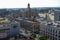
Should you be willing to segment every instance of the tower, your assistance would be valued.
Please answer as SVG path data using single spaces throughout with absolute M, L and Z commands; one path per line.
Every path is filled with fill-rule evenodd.
M 29 13 L 26 14 L 30 21 L 31 17 L 31 10 L 29 2 L 27 6 L 29 7 L 27 9 L 29 10 L 27 12 Z
M 28 2 L 28 8 L 30 8 L 30 4 Z

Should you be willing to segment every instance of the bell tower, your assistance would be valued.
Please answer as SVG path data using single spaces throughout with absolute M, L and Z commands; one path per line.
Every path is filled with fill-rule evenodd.
M 30 4 L 28 2 L 28 8 L 30 8 Z

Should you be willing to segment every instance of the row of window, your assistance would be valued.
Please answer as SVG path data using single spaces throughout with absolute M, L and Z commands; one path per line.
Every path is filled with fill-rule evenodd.
M 10 29 L 0 29 L 0 33 L 9 32 L 10 32 Z

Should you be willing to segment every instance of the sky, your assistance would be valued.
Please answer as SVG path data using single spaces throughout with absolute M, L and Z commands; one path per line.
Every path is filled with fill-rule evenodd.
M 31 6 L 29 7 L 60 7 L 60 0 L 0 0 L 0 8 L 27 8 L 27 4 L 30 3 Z

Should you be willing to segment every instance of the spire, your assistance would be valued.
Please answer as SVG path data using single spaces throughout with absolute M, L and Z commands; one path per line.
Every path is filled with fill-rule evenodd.
M 28 8 L 30 8 L 30 4 L 28 2 Z

